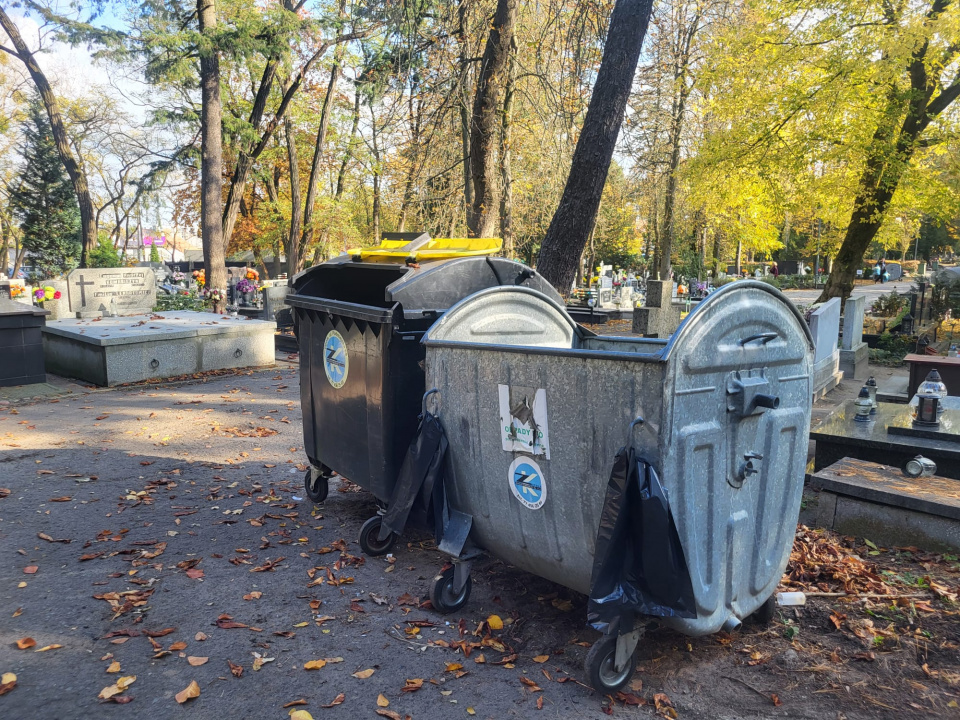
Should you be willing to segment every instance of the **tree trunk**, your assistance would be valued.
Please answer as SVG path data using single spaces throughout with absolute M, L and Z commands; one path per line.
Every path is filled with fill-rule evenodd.
M 515 66 L 516 42 L 514 37 L 510 47 L 510 56 L 503 107 L 500 156 L 501 166 L 501 194 L 500 213 L 501 233 L 504 243 L 504 255 L 512 260 L 515 256 L 515 235 L 513 225 L 512 185 L 513 181 L 511 160 L 512 156 L 512 111 L 515 88 Z
M 214 304 L 214 312 L 223 312 L 225 306 L 227 279 L 225 260 L 226 244 L 222 221 L 223 200 L 222 195 L 222 116 L 219 57 L 217 50 L 211 41 L 200 49 L 201 117 L 201 137 L 202 149 L 201 172 L 201 233 L 205 268 L 206 288 L 221 291 L 223 299 Z M 209 37 L 216 31 L 217 19 L 215 0 L 197 0 L 197 9 L 200 33 Z
M 288 271 L 288 277 L 292 277 L 295 273 L 301 262 L 302 251 L 300 242 L 303 224 L 303 213 L 301 199 L 301 188 L 295 134 L 290 117 L 285 117 L 284 122 L 290 177 L 291 211 L 290 227 L 286 247 L 286 252 Z
M 496 152 L 501 108 L 500 97 L 508 81 L 510 53 L 516 21 L 518 0 L 498 0 L 496 9 L 478 74 L 471 119 L 470 146 L 470 161 L 474 196 L 468 226 L 469 235 L 476 237 L 491 237 L 495 234 L 499 211 L 496 194 L 496 179 L 497 173 Z
M 742 237 L 738 235 L 736 252 L 735 265 L 736 274 L 739 278 L 742 272 L 742 260 L 743 246 Z
M 559 205 L 543 241 L 537 266 L 540 273 L 564 295 L 569 294 L 576 272 L 576 264 L 593 228 L 609 167 L 631 90 L 641 48 L 651 14 L 652 0 L 618 0 L 612 12 L 602 60 L 582 130 L 577 142 L 568 179 Z
M 86 176 L 81 166 L 73 155 L 56 98 L 49 82 L 20 34 L 18 29 L 1 6 L 0 9 L 0 23 L 12 42 L 16 51 L 15 55 L 25 65 L 42 99 L 49 118 L 55 143 L 62 163 L 72 182 L 80 210 L 82 243 L 81 266 L 86 267 L 89 253 L 95 249 L 97 244 L 97 235 L 96 214 L 90 194 Z
M 460 73 L 458 86 L 461 141 L 464 203 L 466 220 L 468 227 L 472 224 L 472 216 L 474 197 L 470 163 L 471 152 L 470 143 L 470 127 L 469 94 L 467 81 L 468 73 L 466 19 L 466 12 L 467 0 L 461 0 L 459 7 L 459 19 Z
M 372 146 L 373 160 L 373 188 L 372 211 L 372 230 L 375 243 L 379 245 L 381 236 L 381 178 L 380 153 L 377 134 L 376 119 L 372 103 L 370 104 L 371 118 Z
M 320 164 L 323 153 L 331 113 L 330 109 L 335 92 L 340 70 L 339 56 L 332 67 L 327 91 L 322 106 L 320 123 L 317 133 L 307 192 L 306 201 L 303 218 L 303 230 L 300 245 L 300 253 L 295 266 L 288 257 L 288 275 L 291 279 L 302 270 L 303 260 L 307 250 L 315 241 L 315 229 L 313 223 L 313 216 L 320 176 Z
M 335 194 L 335 200 L 339 200 L 343 192 L 348 165 L 352 158 L 355 146 L 355 139 L 358 129 L 360 116 L 361 100 L 361 95 L 358 88 L 355 95 L 355 99 L 352 124 L 347 147 L 342 160 L 338 176 Z

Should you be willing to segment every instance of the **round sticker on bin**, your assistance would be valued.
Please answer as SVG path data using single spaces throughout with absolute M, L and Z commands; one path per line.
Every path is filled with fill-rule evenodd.
M 349 363 L 346 346 L 343 337 L 335 330 L 331 330 L 326 337 L 323 350 L 324 354 L 324 367 L 327 378 L 333 387 L 339 389 L 346 383 L 349 367 Z
M 517 458 L 510 466 L 508 473 L 508 478 L 513 495 L 528 509 L 539 509 L 544 505 L 546 498 L 546 484 L 542 472 L 536 462 L 528 458 Z

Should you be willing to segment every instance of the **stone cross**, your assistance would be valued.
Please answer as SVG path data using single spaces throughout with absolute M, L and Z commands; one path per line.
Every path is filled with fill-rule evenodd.
M 666 338 L 675 332 L 680 323 L 681 308 L 672 304 L 672 295 L 673 285 L 672 281 L 661 281 L 647 280 L 645 305 L 634 310 L 632 329 L 634 333 L 649 337 Z
M 80 273 L 78 281 L 74 283 L 75 286 L 79 286 L 81 297 L 81 305 L 84 306 L 87 304 L 85 286 L 92 286 L 96 284 L 92 281 L 84 281 L 84 275 Z

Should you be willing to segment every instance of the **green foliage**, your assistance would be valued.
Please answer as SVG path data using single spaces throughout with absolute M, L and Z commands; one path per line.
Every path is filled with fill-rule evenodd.
M 149 260 L 152 263 L 158 263 L 162 262 L 162 260 L 158 248 L 153 244 L 150 251 Z
M 112 268 L 121 267 L 123 263 L 118 251 L 108 239 L 104 237 L 100 237 L 96 248 L 88 255 L 88 265 L 93 268 Z
M 156 312 L 167 311 L 183 310 L 198 311 L 204 311 L 207 306 L 206 300 L 198 294 L 192 292 L 182 291 L 172 295 L 162 294 L 157 294 L 157 302 L 154 308 Z
M 28 114 L 21 126 L 23 142 L 18 149 L 22 162 L 22 169 L 10 195 L 10 206 L 22 232 L 22 244 L 29 256 L 27 263 L 36 266 L 42 279 L 62 274 L 77 266 L 81 253 L 80 213 L 73 187 L 58 155 L 47 115 L 40 99 L 36 95 L 29 101 Z
M 949 311 L 954 318 L 960 318 L 960 274 L 941 271 L 934 276 L 931 291 L 931 311 L 934 317 L 942 321 Z
M 905 356 L 914 350 L 914 344 L 912 340 L 902 335 L 890 333 L 888 329 L 879 337 L 876 348 L 871 348 L 869 352 L 870 363 L 880 365 L 894 367 L 902 366 Z
M 898 315 L 907 307 L 908 301 L 906 296 L 900 295 L 895 291 L 885 295 L 880 295 L 874 302 L 872 306 L 873 314 L 880 317 L 893 317 Z

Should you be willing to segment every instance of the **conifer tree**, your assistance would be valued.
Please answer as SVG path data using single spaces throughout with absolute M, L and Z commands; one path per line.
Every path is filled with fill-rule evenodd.
M 80 212 L 73 186 L 62 164 L 44 106 L 38 95 L 34 95 L 29 103 L 27 116 L 22 125 L 23 142 L 18 151 L 23 161 L 19 178 L 10 195 L 10 205 L 23 233 L 22 245 L 30 258 L 29 263 L 37 267 L 42 277 L 47 278 L 67 272 L 78 265 L 82 250 Z

